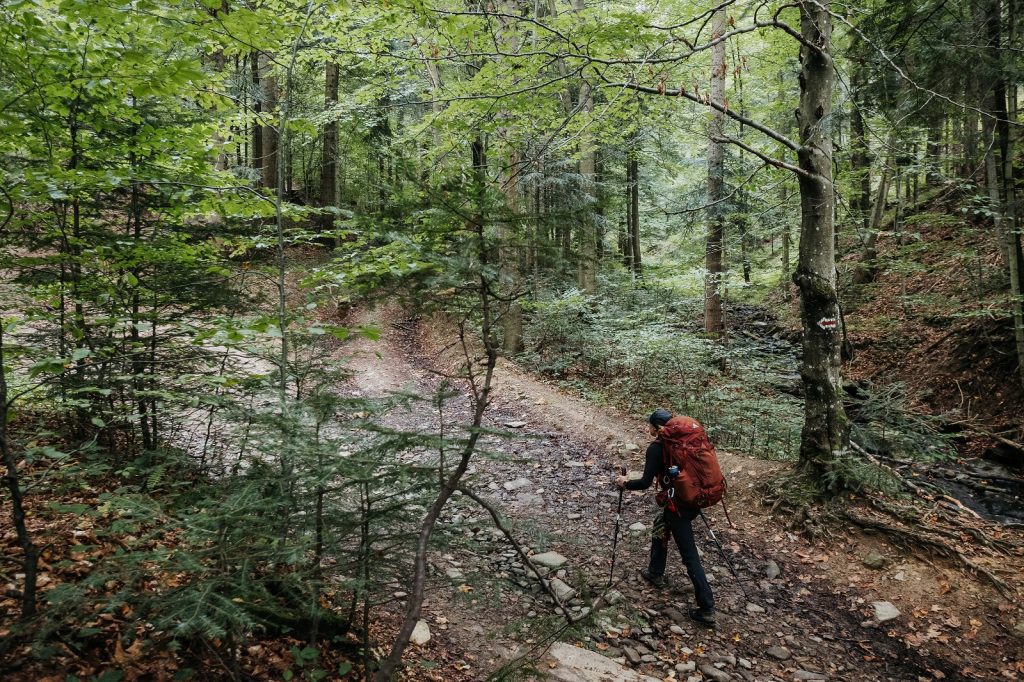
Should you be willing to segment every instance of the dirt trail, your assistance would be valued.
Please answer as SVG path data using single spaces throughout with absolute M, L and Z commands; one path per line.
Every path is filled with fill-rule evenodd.
M 986 589 L 957 571 L 907 557 L 875 538 L 856 534 L 817 545 L 784 530 L 780 520 L 768 518 L 756 495 L 756 483 L 783 465 L 722 452 L 722 464 L 731 481 L 731 511 L 740 528 L 728 528 L 718 509 L 708 514 L 741 580 L 732 578 L 722 555 L 700 528 L 695 529 L 720 610 L 719 627 L 713 632 L 692 624 L 683 615 L 692 602 L 692 589 L 678 559 L 670 558 L 667 590 L 653 591 L 636 578 L 636 568 L 645 564 L 654 509 L 652 494 L 626 494 L 614 587 L 620 599 L 583 629 L 561 634 L 562 640 L 602 652 L 657 678 L 687 680 L 849 680 L 1016 679 L 1024 665 L 1013 630 L 1020 606 L 985 607 L 1000 602 Z M 549 570 L 566 584 L 568 606 L 579 614 L 607 581 L 617 495 L 609 481 L 620 463 L 639 470 L 646 441 L 644 425 L 634 417 L 569 396 L 503 361 L 496 375 L 486 426 L 516 433 L 517 438 L 488 437 L 468 476 L 469 483 L 500 507 L 515 525 L 517 537 L 534 552 L 557 552 L 565 561 Z M 430 588 L 422 614 L 435 636 L 423 647 L 411 647 L 410 660 L 431 661 L 411 674 L 412 679 L 485 679 L 504 663 L 522 656 L 541 669 L 547 668 L 542 640 L 561 622 L 550 603 L 481 510 L 465 498 L 454 498 L 439 524 Z M 433 392 L 439 381 L 433 370 L 449 369 L 454 361 L 442 326 L 410 324 L 395 310 L 358 311 L 349 324 L 377 324 L 385 331 L 381 342 L 355 339 L 341 349 L 354 373 L 350 390 L 375 398 L 393 391 Z M 427 403 L 415 403 L 384 418 L 426 430 L 438 428 L 438 417 Z M 887 608 L 870 604 L 890 601 L 901 615 L 880 625 L 873 617 Z M 465 400 L 455 399 L 446 410 L 445 421 L 466 417 Z M 874 551 L 884 556 L 885 566 L 875 571 L 861 562 Z

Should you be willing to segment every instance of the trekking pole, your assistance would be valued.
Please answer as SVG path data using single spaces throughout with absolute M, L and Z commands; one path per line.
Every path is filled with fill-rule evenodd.
M 747 599 L 747 594 L 744 588 L 737 571 L 731 559 L 725 551 L 714 532 L 703 510 L 699 510 L 699 514 L 704 521 L 711 536 L 727 563 L 733 576 L 735 577 L 743 595 Z
M 617 541 L 619 532 L 621 517 L 621 512 L 624 488 L 620 487 L 619 492 L 613 539 L 612 559 L 608 585 L 610 587 L 613 581 L 615 561 L 616 561 Z M 626 466 L 621 466 L 621 475 L 626 476 Z

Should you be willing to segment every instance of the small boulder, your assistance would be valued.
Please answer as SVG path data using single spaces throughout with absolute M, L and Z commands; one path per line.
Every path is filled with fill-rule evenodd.
M 524 478 L 519 478 L 512 481 L 507 481 L 502 484 L 505 490 L 510 491 L 514 491 L 527 486 L 531 485 L 531 480 Z
M 823 673 L 798 669 L 793 674 L 793 679 L 803 682 L 803 681 L 824 682 L 827 678 Z
M 782 661 L 788 660 L 791 656 L 791 652 L 786 647 L 778 646 L 773 646 L 766 650 L 766 655 L 777 660 Z
M 576 595 L 576 591 L 574 589 L 558 578 L 553 578 L 550 583 L 551 588 L 555 593 L 560 601 L 564 602 Z
M 778 565 L 774 560 L 770 560 L 766 562 L 765 573 L 768 579 L 775 579 L 781 575 L 781 569 Z
M 530 557 L 531 561 L 537 565 L 549 568 L 558 568 L 568 561 L 564 556 L 557 552 L 549 551 Z
M 519 420 L 510 421 L 504 422 L 504 426 L 517 429 L 522 428 L 526 426 L 527 422 Z
M 680 673 L 692 673 L 696 671 L 696 663 L 693 661 L 687 661 L 676 664 L 674 670 Z
M 862 560 L 862 562 L 866 567 L 878 570 L 884 568 L 887 562 L 885 556 L 877 552 L 873 551 L 867 554 Z
M 420 619 L 417 623 L 410 638 L 410 642 L 417 646 L 421 646 L 427 643 L 431 639 L 431 635 L 428 623 L 424 620 Z
M 765 609 L 761 606 L 753 603 L 747 603 L 745 608 L 748 613 L 756 614 L 765 613 Z
M 646 525 L 641 522 L 637 522 L 629 525 L 629 530 L 635 532 L 642 532 L 646 530 Z
M 732 680 L 732 676 L 728 673 L 713 666 L 713 665 L 705 663 L 705 664 L 700 665 L 700 671 L 706 679 L 712 680 L 715 682 L 729 682 Z
M 890 602 L 886 601 L 877 601 L 870 603 L 874 610 L 874 619 L 880 623 L 895 619 L 902 615 L 900 611 Z

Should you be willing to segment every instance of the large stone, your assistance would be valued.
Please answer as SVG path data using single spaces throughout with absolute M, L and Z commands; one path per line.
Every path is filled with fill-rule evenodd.
M 511 428 L 521 428 L 526 426 L 527 422 L 520 420 L 515 420 L 513 421 L 508 421 L 504 422 L 504 426 Z
M 410 637 L 410 642 L 416 645 L 421 646 L 427 643 L 431 638 L 429 627 L 427 622 L 421 619 L 417 623 Z
M 728 673 L 715 667 L 711 664 L 706 663 L 700 665 L 700 671 L 706 679 L 712 680 L 715 682 L 729 682 L 732 680 L 732 676 Z
M 565 557 L 557 552 L 549 551 L 529 557 L 534 564 L 550 568 L 560 568 L 567 560 Z
M 773 646 L 766 650 L 766 655 L 777 660 L 783 661 L 788 660 L 791 656 L 791 652 L 786 647 L 778 646 Z
M 675 665 L 675 671 L 681 673 L 692 673 L 696 671 L 696 663 L 693 661 L 685 661 L 687 662 L 682 662 Z
M 781 575 L 781 570 L 777 563 L 773 560 L 768 560 L 765 567 L 765 572 L 768 579 L 775 579 Z
M 642 656 L 636 649 L 632 647 L 627 646 L 623 648 L 624 655 L 630 664 L 635 666 L 640 664 Z
M 548 662 L 543 668 L 546 679 L 561 682 L 659 682 L 656 678 L 643 675 L 595 652 L 560 642 L 554 644 L 541 660 Z
M 828 679 L 823 673 L 798 669 L 793 674 L 793 680 L 812 682 L 823 682 Z
M 524 478 L 519 478 L 512 481 L 507 481 L 502 484 L 505 490 L 510 491 L 514 491 L 527 486 L 531 485 L 531 480 Z
M 543 496 L 535 494 L 523 492 L 518 494 L 515 502 L 516 506 L 523 507 L 534 507 L 538 508 L 543 506 Z
M 884 568 L 887 562 L 885 556 L 877 552 L 873 551 L 867 554 L 862 560 L 862 562 L 866 567 L 878 570 Z
M 641 522 L 635 522 L 629 526 L 629 530 L 635 532 L 641 532 L 646 530 L 645 524 Z
M 460 569 L 452 567 L 446 569 L 446 574 L 449 579 L 453 581 L 460 582 L 464 580 L 464 574 Z
M 880 623 L 895 619 L 902 615 L 900 611 L 890 602 L 886 601 L 877 601 L 870 603 L 874 610 L 874 619 Z
M 559 600 L 563 602 L 575 596 L 576 592 L 574 589 L 558 578 L 553 578 L 550 583 L 551 588 L 553 589 Z

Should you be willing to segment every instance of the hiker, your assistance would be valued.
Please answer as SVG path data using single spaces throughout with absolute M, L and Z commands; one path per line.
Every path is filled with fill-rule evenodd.
M 675 511 L 665 508 L 658 512 L 653 525 L 652 540 L 648 568 L 640 570 L 640 574 L 647 582 L 656 587 L 663 587 L 668 550 L 668 534 L 673 537 L 678 548 L 695 592 L 697 608 L 688 610 L 690 618 L 701 624 L 714 627 L 715 621 L 715 605 L 712 591 L 702 566 L 695 541 L 692 522 L 700 513 L 700 507 L 691 508 L 672 505 Z M 648 489 L 656 479 L 665 487 L 666 478 L 664 445 L 660 439 L 659 432 L 673 416 L 667 409 L 657 409 L 648 418 L 649 434 L 656 439 L 647 448 L 643 475 L 641 479 L 628 480 L 627 476 L 621 475 L 616 478 L 616 485 L 627 490 L 639 491 Z

